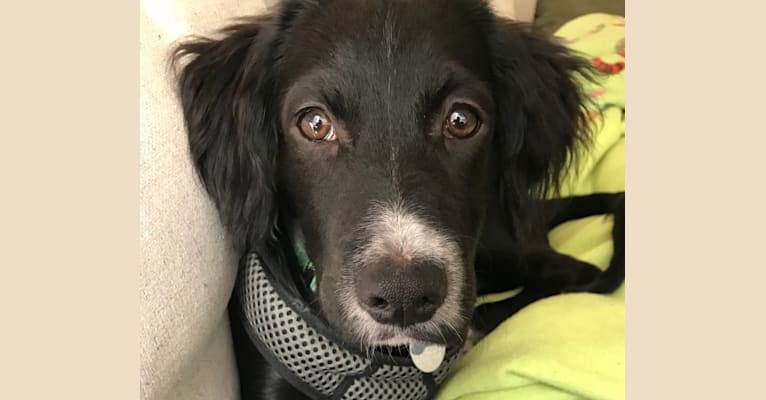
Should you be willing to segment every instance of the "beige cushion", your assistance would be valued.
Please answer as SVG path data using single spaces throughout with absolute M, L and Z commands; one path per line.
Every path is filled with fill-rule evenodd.
M 186 137 L 166 63 L 169 46 L 180 36 L 189 33 L 209 33 L 233 16 L 261 12 L 264 6 L 262 1 L 209 0 L 187 1 L 159 0 L 142 0 L 140 26 L 140 234 L 141 257 L 139 268 L 140 357 L 140 398 L 148 400 L 171 399 L 236 399 L 237 382 L 226 309 L 235 278 L 236 260 L 218 220 L 216 212 L 197 179 L 188 156 Z
M 537 0 L 494 0 L 489 2 L 494 10 L 496 12 L 500 15 L 513 20 L 527 22 L 531 22 L 534 18 Z

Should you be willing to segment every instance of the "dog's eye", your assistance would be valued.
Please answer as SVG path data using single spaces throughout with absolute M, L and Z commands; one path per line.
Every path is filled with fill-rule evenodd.
M 332 122 L 328 115 L 323 111 L 317 108 L 313 108 L 303 112 L 298 122 L 298 127 L 304 136 L 311 140 L 332 141 L 336 140 L 336 137 Z
M 481 122 L 475 112 L 474 112 L 466 107 L 459 107 L 453 109 L 449 114 L 444 125 L 444 133 L 447 137 L 458 138 L 467 138 L 475 134 L 479 129 Z

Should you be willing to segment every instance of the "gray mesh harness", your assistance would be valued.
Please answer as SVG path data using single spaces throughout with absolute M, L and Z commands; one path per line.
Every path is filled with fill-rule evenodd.
M 314 399 L 378 399 L 425 400 L 434 396 L 438 385 L 444 380 L 452 364 L 462 352 L 462 347 L 448 349 L 446 357 L 438 369 L 432 373 L 425 373 L 416 368 L 410 358 L 376 351 L 369 355 L 355 347 L 341 345 L 323 320 L 313 313 L 303 299 L 295 296 L 281 286 L 278 279 L 274 279 L 256 254 L 249 254 L 244 259 L 236 289 L 244 314 L 245 328 L 254 344 L 267 360 L 294 386 Z

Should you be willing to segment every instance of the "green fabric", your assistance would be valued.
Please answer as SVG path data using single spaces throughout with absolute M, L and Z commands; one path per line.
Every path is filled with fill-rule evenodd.
M 473 400 L 512 399 L 624 399 L 624 285 L 611 296 L 581 293 L 556 296 L 536 302 L 515 314 L 487 336 L 457 362 L 450 377 L 442 387 L 436 400 L 469 399 Z M 601 192 L 624 192 L 624 72 L 612 75 L 601 75 L 597 84 L 585 84 L 586 91 L 594 97 L 595 105 L 602 113 L 598 120 L 593 148 L 579 166 L 577 172 L 566 178 L 563 196 Z M 567 23 L 556 33 L 572 48 L 589 58 L 600 57 L 606 62 L 625 61 L 618 52 L 624 46 L 624 18 L 605 14 L 589 14 Z M 612 255 L 612 217 L 596 216 L 561 224 L 550 233 L 550 241 L 556 249 L 605 269 Z M 479 301 L 496 301 L 497 297 Z
M 300 234 L 294 230 L 290 230 L 291 241 L 298 264 L 300 265 L 303 272 L 312 271 L 312 276 L 309 285 L 310 290 L 315 293 L 317 288 L 317 284 L 316 275 L 314 274 L 315 266 L 308 256 L 307 251 L 306 253 L 304 242 L 302 238 L 302 234 Z
M 624 0 L 538 0 L 536 6 L 535 15 L 533 23 L 535 27 L 547 33 L 554 33 L 567 22 L 584 15 L 595 13 L 604 13 L 619 16 L 625 16 L 625 4 Z

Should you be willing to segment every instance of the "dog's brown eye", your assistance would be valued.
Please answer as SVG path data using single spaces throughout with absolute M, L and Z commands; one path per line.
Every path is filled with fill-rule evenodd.
M 298 127 L 303 135 L 309 139 L 314 140 L 332 141 L 336 139 L 336 137 L 332 122 L 328 115 L 320 109 L 315 108 L 303 113 L 298 122 Z
M 444 132 L 448 137 L 463 138 L 468 138 L 477 132 L 481 123 L 476 113 L 466 108 L 461 107 L 452 110 L 445 121 Z

